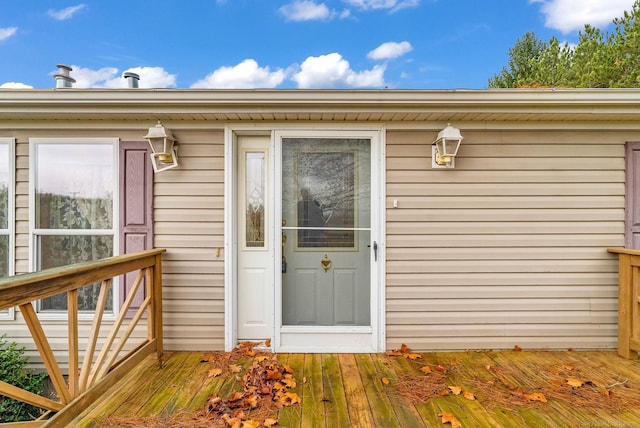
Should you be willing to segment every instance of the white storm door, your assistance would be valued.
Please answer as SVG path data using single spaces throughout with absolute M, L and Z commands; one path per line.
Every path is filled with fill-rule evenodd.
M 263 341 L 273 335 L 274 311 L 274 256 L 272 231 L 273 211 L 272 169 L 269 155 L 271 140 L 269 136 L 237 136 L 237 232 L 237 340 Z
M 372 321 L 376 315 L 374 298 L 377 293 L 372 293 L 375 271 L 372 267 L 377 258 L 378 245 L 372 226 L 372 152 L 372 137 L 356 135 L 349 137 L 342 133 L 283 133 L 276 137 L 277 155 L 280 161 L 280 179 L 281 229 L 282 265 L 279 288 L 276 299 L 277 315 L 276 350 L 282 352 L 371 352 L 376 350 L 376 339 Z

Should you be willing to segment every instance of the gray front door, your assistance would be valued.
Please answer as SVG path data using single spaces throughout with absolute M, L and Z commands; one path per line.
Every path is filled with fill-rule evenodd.
M 373 256 L 371 226 L 371 138 L 284 137 L 281 141 L 282 279 L 281 321 L 283 334 L 282 343 L 286 345 L 289 331 L 291 343 L 305 343 L 304 338 L 330 346 L 349 340 L 349 331 L 371 337 L 371 265 Z

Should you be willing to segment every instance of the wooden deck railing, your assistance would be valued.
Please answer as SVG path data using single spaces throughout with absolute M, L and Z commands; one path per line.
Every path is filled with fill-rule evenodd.
M 637 358 L 637 352 L 640 352 L 640 250 L 636 250 L 623 248 L 609 248 L 609 252 L 618 254 L 619 260 L 619 281 L 618 304 L 618 354 L 626 359 Z
M 155 249 L 108 258 L 0 279 L 0 310 L 18 306 L 42 359 L 58 397 L 57 401 L 32 393 L 0 381 L 0 394 L 43 408 L 57 414 L 42 423 L 48 426 L 65 426 L 76 412 L 84 408 L 138 363 L 155 352 L 161 365 L 163 348 L 162 319 L 162 273 L 161 258 L 166 249 Z M 67 292 L 68 338 L 68 382 L 64 378 L 34 307 L 34 301 Z M 137 277 L 107 335 L 100 348 L 98 342 L 109 291 L 115 277 L 137 271 Z M 100 291 L 81 366 L 80 364 L 78 316 L 78 289 L 100 282 Z M 139 322 L 147 314 L 147 336 L 139 343 L 127 343 Z M 142 283 L 146 288 L 146 298 L 131 319 L 127 319 L 127 313 Z M 126 344 L 129 352 L 123 353 Z

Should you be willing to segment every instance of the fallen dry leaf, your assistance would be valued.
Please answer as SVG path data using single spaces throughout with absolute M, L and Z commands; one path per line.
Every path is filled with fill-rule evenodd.
M 462 391 L 462 388 L 458 386 L 448 386 L 448 388 L 454 396 L 455 395 L 460 395 Z
M 252 419 L 248 420 L 246 420 L 242 422 L 241 428 L 257 428 L 260 426 L 260 422 Z
M 227 400 L 231 402 L 240 400 L 245 395 L 241 392 L 237 391 L 235 392 L 233 392 Z
M 582 387 L 585 382 L 579 379 L 573 378 L 567 378 L 566 380 L 567 384 L 573 387 Z
M 390 384 L 390 380 L 388 378 L 384 377 L 383 378 L 382 376 L 381 381 L 384 385 L 388 385 Z
M 405 354 L 405 357 L 410 359 L 413 360 L 420 359 L 423 357 L 419 354 L 415 353 L 407 353 L 409 354 Z
M 282 374 L 280 371 L 276 370 L 268 370 L 267 368 L 266 375 L 266 379 L 269 380 L 278 380 L 282 378 Z
M 297 385 L 297 383 L 295 379 L 291 377 L 287 377 L 291 375 L 287 375 L 281 382 L 288 388 L 291 389 L 296 387 Z
M 445 424 L 450 423 L 452 428 L 461 428 L 462 425 L 459 421 L 453 414 L 444 412 L 440 414 L 437 415 L 442 418 L 442 423 Z
M 524 398 L 530 401 L 538 401 L 544 403 L 548 402 L 544 394 L 540 393 L 536 393 L 526 394 L 527 393 L 523 394 Z
M 209 378 L 214 377 L 216 377 L 222 374 L 222 369 L 218 368 L 214 368 L 209 370 L 207 375 Z
M 522 351 L 522 348 L 520 346 L 516 345 L 514 347 L 514 351 L 518 352 Z
M 242 371 L 242 367 L 236 364 L 230 364 L 229 366 L 229 370 L 233 373 L 238 373 Z
M 424 366 L 420 368 L 420 372 L 421 371 L 426 374 L 429 374 L 433 372 L 429 366 Z
M 286 406 L 291 406 L 295 404 L 299 404 L 301 401 L 300 397 L 296 393 L 288 392 L 283 395 L 281 402 L 282 403 Z
M 466 398 L 468 400 L 472 401 L 476 400 L 476 396 L 472 393 L 468 391 L 465 391 L 463 394 L 464 398 Z
M 227 418 L 225 419 L 224 419 L 227 425 L 232 428 L 241 428 L 241 424 L 242 422 L 240 419 L 236 418 Z
M 278 424 L 278 420 L 277 420 L 273 418 L 266 418 L 263 423 L 264 426 L 268 428 L 272 427 Z
M 266 347 L 270 347 L 271 345 L 271 338 L 267 338 L 266 340 L 265 338 L 265 345 Z

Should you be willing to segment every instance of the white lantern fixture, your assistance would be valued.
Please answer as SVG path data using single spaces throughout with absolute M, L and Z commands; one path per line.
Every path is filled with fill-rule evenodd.
M 161 172 L 178 166 L 177 148 L 173 146 L 176 141 L 171 132 L 162 125 L 159 119 L 157 123 L 154 127 L 149 128 L 147 135 L 144 137 L 149 143 L 152 151 L 151 155 L 151 159 L 154 172 Z
M 455 158 L 463 138 L 460 132 L 460 130 L 448 124 L 446 128 L 439 132 L 437 138 L 432 145 L 432 168 L 455 168 Z

